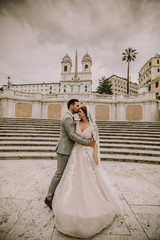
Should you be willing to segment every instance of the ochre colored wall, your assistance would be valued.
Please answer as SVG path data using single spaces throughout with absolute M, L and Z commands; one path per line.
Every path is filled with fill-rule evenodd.
M 130 105 L 126 106 L 126 120 L 131 121 L 141 121 L 143 118 L 142 106 L 140 105 Z
M 28 103 L 16 103 L 15 110 L 15 115 L 16 117 L 27 118 L 31 118 L 32 116 L 32 104 Z
M 95 119 L 98 120 L 109 120 L 110 114 L 109 113 L 110 109 L 109 106 L 103 105 L 96 105 L 95 110 Z
M 48 118 L 55 119 L 61 119 L 61 112 L 62 108 L 61 104 L 49 104 L 48 107 Z

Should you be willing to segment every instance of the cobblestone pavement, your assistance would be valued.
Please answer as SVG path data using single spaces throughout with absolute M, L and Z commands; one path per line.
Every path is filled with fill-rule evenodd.
M 54 218 L 52 212 L 44 203 L 44 199 L 52 176 L 56 168 L 56 160 L 1 160 L 0 165 L 0 240 L 7 240 L 62 240 L 75 239 L 77 238 L 68 237 L 56 231 L 54 224 Z M 102 162 L 103 167 L 121 192 L 124 209 L 124 216 L 115 218 L 113 224 L 91 239 L 98 240 L 160 240 L 160 165 L 144 164 L 140 163 L 118 162 Z

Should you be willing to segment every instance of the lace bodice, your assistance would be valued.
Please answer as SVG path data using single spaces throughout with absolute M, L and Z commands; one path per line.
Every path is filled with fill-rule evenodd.
M 92 136 L 91 130 L 90 126 L 83 131 L 82 132 L 79 126 L 79 122 L 78 120 L 76 127 L 76 133 L 80 136 L 86 138 L 91 138 Z

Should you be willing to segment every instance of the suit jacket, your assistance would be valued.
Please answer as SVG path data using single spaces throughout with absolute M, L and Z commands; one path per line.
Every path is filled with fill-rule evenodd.
M 70 155 L 70 153 L 72 149 L 74 143 L 76 142 L 83 145 L 88 145 L 88 139 L 83 138 L 79 136 L 75 133 L 75 123 L 70 113 L 68 112 L 67 111 L 61 121 L 61 129 L 60 136 L 58 142 L 56 146 L 56 152 L 65 155 Z

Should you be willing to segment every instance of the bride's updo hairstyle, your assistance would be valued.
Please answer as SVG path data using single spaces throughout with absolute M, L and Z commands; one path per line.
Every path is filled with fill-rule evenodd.
M 87 111 L 87 107 L 86 106 L 82 106 L 78 109 L 81 109 L 85 114 L 88 120 Z M 83 119 L 79 120 L 82 121 L 82 120 Z

